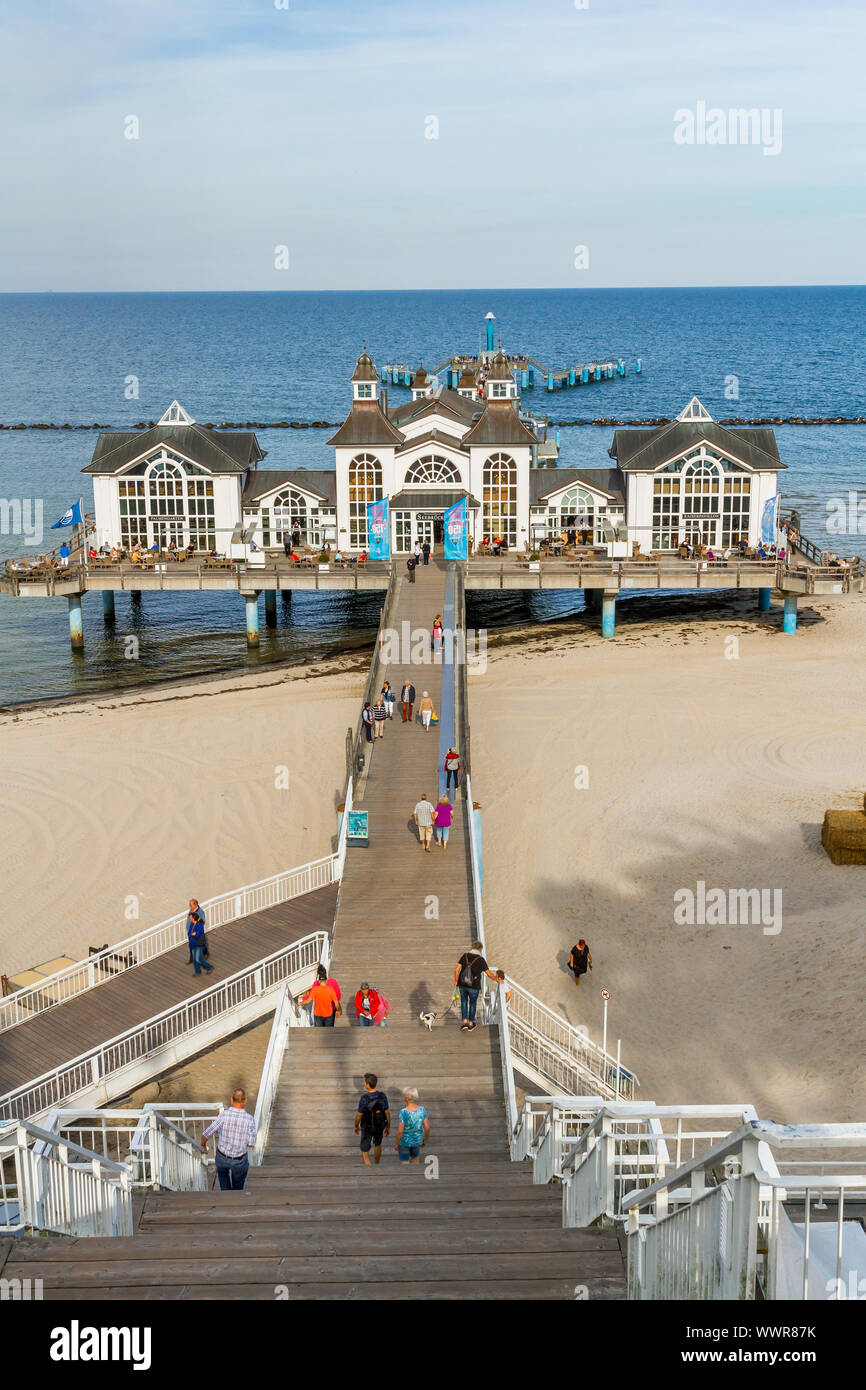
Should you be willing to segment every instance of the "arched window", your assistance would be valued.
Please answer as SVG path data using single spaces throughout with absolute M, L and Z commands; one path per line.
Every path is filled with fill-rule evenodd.
M 307 503 L 305 497 L 295 489 L 288 489 L 278 494 L 270 503 L 271 521 L 271 528 L 275 535 L 276 544 L 282 544 L 284 533 L 292 533 L 296 528 L 304 537 L 307 529 Z
M 351 461 L 348 474 L 349 492 L 349 514 L 350 548 L 359 550 L 367 548 L 368 541 L 367 528 L 367 503 L 380 500 L 382 493 L 382 470 L 378 459 L 374 455 L 362 454 Z
M 518 470 L 514 459 L 509 455 L 498 453 L 488 457 L 483 469 L 483 533 L 492 541 L 498 536 L 510 547 L 514 548 L 517 544 L 517 496 Z
M 165 450 L 149 459 L 146 475 L 147 513 L 147 537 L 142 536 L 140 522 L 134 527 L 131 514 L 124 525 L 123 508 L 121 504 L 122 540 L 146 540 L 148 545 L 155 543 L 165 547 L 173 540 L 178 547 L 192 543 L 197 550 L 212 550 L 216 544 L 213 479 L 205 470 Z M 133 499 L 127 495 L 127 510 L 131 511 Z M 131 479 L 126 485 L 127 494 L 133 485 Z M 123 484 L 119 490 L 123 499 Z
M 596 535 L 597 529 L 602 530 L 597 502 L 592 493 L 580 485 L 575 485 L 567 490 L 557 502 L 548 508 L 548 534 L 568 533 L 571 529 L 576 532 L 581 543 L 592 543 L 596 540 L 603 541 L 606 537 Z
M 461 481 L 460 472 L 456 465 L 446 458 L 438 455 L 430 455 L 422 458 L 412 465 L 406 474 L 405 484 L 439 484 L 446 483 L 460 485 Z

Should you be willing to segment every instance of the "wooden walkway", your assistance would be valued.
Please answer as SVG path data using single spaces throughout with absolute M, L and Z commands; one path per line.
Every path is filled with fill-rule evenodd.
M 332 930 L 337 892 L 335 884 L 218 928 L 208 934 L 214 973 L 196 976 L 188 961 L 186 945 L 133 969 L 0 1035 L 0 1095 L 18 1088 L 213 985 L 301 937 L 317 930 Z
M 420 1010 L 441 1009 L 451 997 L 454 965 L 475 937 L 466 810 L 461 784 L 447 850 L 434 845 L 429 853 L 423 852 L 412 817 L 415 805 L 425 795 L 434 805 L 445 785 L 441 771 L 449 743 L 461 749 L 454 730 L 454 665 L 419 662 L 383 666 L 382 680 L 388 679 L 398 696 L 393 719 L 385 723 L 383 737 L 366 746 L 369 774 L 354 803 L 369 813 L 369 847 L 349 846 L 339 897 L 332 971 L 346 996 L 353 997 L 361 983 L 368 980 L 392 1005 L 391 1022 L 417 1022 Z M 433 558 L 429 566 L 418 566 L 415 584 L 401 576 L 392 620 L 396 631 L 424 629 L 429 635 L 435 615 L 441 614 L 446 628 L 453 627 L 455 583 L 453 571 Z M 441 721 L 426 732 L 417 717 L 411 724 L 403 724 L 398 697 L 405 677 L 416 686 L 416 709 L 426 689 Z

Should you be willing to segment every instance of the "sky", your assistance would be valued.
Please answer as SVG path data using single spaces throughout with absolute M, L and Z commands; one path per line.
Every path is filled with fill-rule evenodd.
M 261 290 L 654 286 L 861 283 L 866 229 L 866 83 L 863 78 L 866 5 L 809 0 L 430 0 L 68 0 L 4 1 L 0 16 L 0 291 Z M 741 141 L 727 113 L 741 108 L 765 113 L 757 144 Z

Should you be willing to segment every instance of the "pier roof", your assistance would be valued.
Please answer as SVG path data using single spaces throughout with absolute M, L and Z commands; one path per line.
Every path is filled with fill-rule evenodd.
M 519 419 L 514 403 L 510 401 L 495 401 L 489 400 L 479 419 L 466 434 L 463 441 L 467 445 L 495 446 L 504 445 L 533 445 L 537 442 L 536 437 Z
M 469 400 L 450 389 L 443 389 L 439 394 L 408 402 L 389 410 L 389 418 L 398 428 L 425 415 L 446 414 L 457 420 L 471 424 L 478 414 L 479 408 L 475 402 Z
M 349 414 L 335 435 L 328 440 L 328 445 L 343 446 L 370 445 L 390 445 L 402 443 L 403 436 L 385 415 L 377 401 L 369 402 L 354 402 Z
M 704 442 L 758 470 L 780 470 L 787 466 L 780 460 L 774 430 L 765 428 L 744 429 L 724 427 L 711 420 L 685 421 L 678 419 L 667 425 L 651 429 L 617 429 L 609 453 L 622 469 L 630 471 L 651 471 L 679 453 L 684 453 Z
M 351 379 L 352 382 L 357 382 L 378 381 L 376 369 L 372 359 L 365 349 L 357 360 L 356 366 Z
M 511 369 L 507 359 L 501 347 L 493 357 L 488 375 L 488 380 L 503 380 L 510 381 L 512 377 Z
M 322 470 L 302 469 L 256 470 L 251 473 L 243 491 L 242 504 L 247 505 L 278 488 L 295 487 L 306 493 L 317 497 L 332 504 L 336 504 L 336 474 L 334 469 Z
M 570 468 L 530 468 L 530 504 L 536 505 L 555 493 L 576 483 L 581 483 L 619 502 L 624 502 L 624 480 L 619 468 L 578 469 Z
M 464 489 L 458 488 L 433 491 L 420 488 L 416 490 L 403 490 L 394 495 L 390 500 L 391 509 L 410 508 L 425 511 L 435 511 L 444 510 L 465 499 L 469 508 L 473 510 L 480 510 L 480 503 Z
M 396 452 L 401 453 L 422 445 L 438 443 L 452 450 L 468 453 L 468 449 L 463 442 L 444 432 L 433 428 L 418 435 L 408 438 L 397 448 Z
M 98 437 L 91 462 L 80 471 L 91 474 L 116 474 L 129 464 L 156 448 L 163 447 L 171 448 L 214 473 L 230 474 L 242 472 L 266 456 L 253 432 L 216 432 L 195 424 L 186 425 L 168 424 L 154 426 L 144 431 L 104 433 Z

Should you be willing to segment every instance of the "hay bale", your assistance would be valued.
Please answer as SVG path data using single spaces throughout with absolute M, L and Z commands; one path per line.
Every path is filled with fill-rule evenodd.
M 839 865 L 866 865 L 866 811 L 828 810 L 825 814 L 821 835 L 822 845 L 833 863 Z

